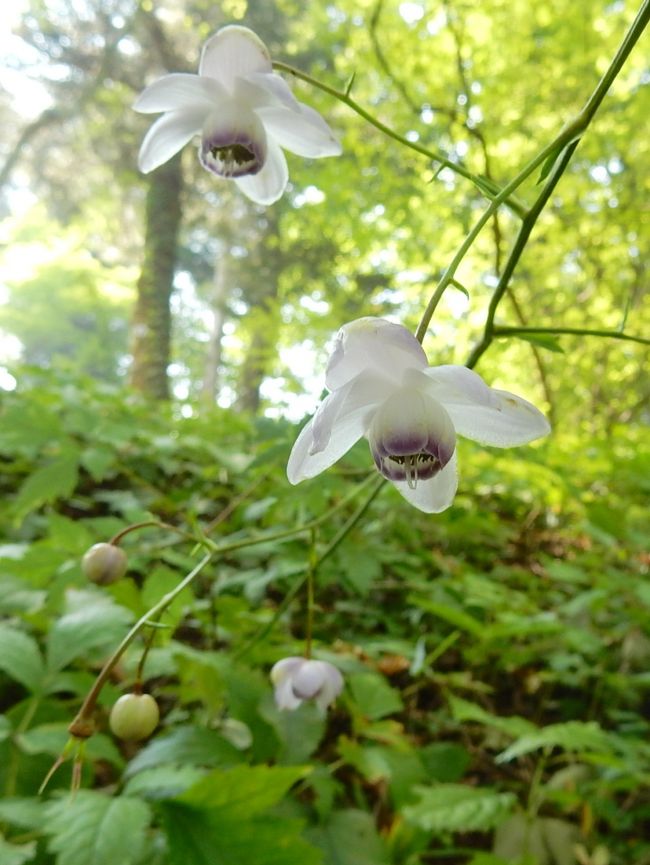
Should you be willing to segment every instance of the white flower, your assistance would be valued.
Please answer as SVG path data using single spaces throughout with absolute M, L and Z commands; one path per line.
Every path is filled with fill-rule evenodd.
M 507 447 L 526 443 L 549 433 L 550 425 L 542 413 L 527 401 L 509 392 L 488 387 L 478 374 L 464 367 L 452 365 L 429 367 L 422 346 L 406 328 L 379 318 L 363 318 L 345 325 L 340 331 L 326 371 L 326 384 L 330 392 L 297 438 L 290 456 L 287 471 L 289 481 L 294 484 L 318 474 L 332 465 L 363 436 L 367 438 L 377 468 L 412 505 L 427 513 L 441 512 L 451 505 L 457 488 L 456 434 L 496 447 Z
M 299 707 L 303 701 L 314 699 L 319 708 L 323 711 L 333 702 L 343 689 L 344 681 L 338 669 L 328 662 L 297 657 L 289 657 L 281 660 L 273 666 L 270 676 L 275 688 L 274 696 L 278 708 L 285 710 L 293 710 Z
M 144 113 L 166 112 L 150 128 L 142 143 L 138 164 L 145 174 L 170 159 L 196 134 L 201 134 L 200 161 L 206 169 L 222 177 L 232 178 L 248 197 L 259 204 L 270 204 L 281 197 L 288 179 L 287 164 L 281 146 L 298 155 L 312 158 L 339 155 L 341 148 L 327 124 L 317 112 L 296 100 L 284 80 L 273 71 L 269 52 L 261 40 L 248 28 L 231 24 L 221 29 L 206 42 L 201 55 L 198 75 L 177 73 L 166 75 L 145 89 L 134 105 L 135 110 Z

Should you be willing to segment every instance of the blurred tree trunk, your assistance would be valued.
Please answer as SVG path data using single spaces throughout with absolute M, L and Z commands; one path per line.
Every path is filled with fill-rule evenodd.
M 146 200 L 144 255 L 142 267 L 137 286 L 137 297 L 132 324 L 132 351 L 133 359 L 130 378 L 133 388 L 154 399 L 169 399 L 169 387 L 167 369 L 170 358 L 171 324 L 170 300 L 172 291 L 177 249 L 177 237 L 182 214 L 181 195 L 183 183 L 180 154 L 150 174 Z
M 222 341 L 229 284 L 228 251 L 224 252 L 216 261 L 213 276 L 213 290 L 210 299 L 212 318 L 201 390 L 201 400 L 204 405 L 211 406 L 215 403 L 218 387 L 219 371 L 222 355 Z
M 246 316 L 245 324 L 248 335 L 248 344 L 239 377 L 237 393 L 237 408 L 257 414 L 260 406 L 260 388 L 269 367 L 269 361 L 277 352 L 277 348 L 280 319 L 277 302 L 277 279 L 266 282 L 266 293 L 264 297 L 258 297 L 256 306 L 250 309 Z

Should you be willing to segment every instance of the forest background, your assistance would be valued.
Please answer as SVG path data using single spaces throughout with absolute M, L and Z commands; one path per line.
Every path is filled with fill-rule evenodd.
M 327 355 L 339 325 L 363 315 L 389 316 L 414 329 L 443 271 L 488 202 L 469 181 L 379 132 L 339 99 L 297 80 L 295 94 L 319 110 L 343 140 L 343 156 L 314 162 L 290 156 L 290 186 L 278 204 L 263 209 L 200 169 L 193 146 L 147 178 L 137 173 L 137 152 L 150 120 L 130 108 L 144 86 L 167 71 L 195 71 L 202 42 L 223 23 L 242 22 L 263 37 L 273 56 L 338 89 L 402 136 L 503 186 L 582 109 L 639 10 L 634 2 L 539 2 L 256 2 L 30 0 L 3 45 L 1 81 L 0 440 L 0 616 L 0 862 L 84 865 L 89 862 L 373 865 L 442 862 L 482 865 L 623 865 L 648 863 L 650 584 L 648 580 L 648 448 L 647 303 L 650 77 L 646 35 L 631 53 L 535 226 L 497 312 L 501 332 L 476 366 L 489 383 L 525 395 L 548 413 L 554 434 L 532 447 L 502 453 L 460 442 L 461 489 L 450 511 L 434 516 L 419 515 L 388 488 L 365 510 L 362 485 L 371 463 L 364 443 L 320 480 L 290 489 L 283 470 L 300 422 L 318 403 Z M 132 523 L 151 520 L 204 532 L 227 548 L 172 605 L 146 661 L 146 686 L 159 700 L 164 720 L 149 744 L 134 748 L 109 737 L 105 719 L 113 701 L 132 684 L 143 644 L 131 649 L 100 697 L 98 734 L 89 741 L 81 792 L 70 802 L 68 763 L 54 776 L 43 798 L 35 795 L 98 668 L 128 627 L 196 564 L 192 543 L 155 526 L 125 539 L 129 576 L 109 588 L 88 585 L 78 564 L 85 550 Z M 502 206 L 467 254 L 423 341 L 431 363 L 465 363 L 482 337 L 488 304 L 519 230 L 518 214 Z M 284 655 L 301 653 L 305 627 L 304 568 L 325 550 L 317 575 L 315 653 L 343 669 L 347 689 L 325 720 L 309 705 L 290 715 L 274 708 L 267 668 Z M 313 531 L 279 542 L 264 539 L 322 517 L 334 512 Z M 524 206 L 536 198 L 538 172 L 516 194 Z

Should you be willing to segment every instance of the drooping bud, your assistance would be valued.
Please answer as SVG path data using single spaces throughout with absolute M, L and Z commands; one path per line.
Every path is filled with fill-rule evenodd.
M 139 741 L 148 737 L 152 734 L 159 722 L 159 708 L 154 698 L 148 694 L 128 693 L 119 698 L 112 708 L 109 719 L 110 728 L 114 735 L 121 739 L 128 741 Z
M 313 699 L 322 712 L 333 702 L 343 689 L 344 681 L 340 671 L 328 662 L 297 657 L 290 657 L 281 660 L 275 664 L 271 671 L 270 678 L 275 687 L 275 701 L 279 709 L 294 710 L 304 701 Z
M 85 554 L 82 560 L 82 571 L 92 582 L 102 585 L 107 585 L 121 579 L 126 572 L 128 563 L 126 554 L 120 547 L 109 543 L 99 543 L 92 546 Z

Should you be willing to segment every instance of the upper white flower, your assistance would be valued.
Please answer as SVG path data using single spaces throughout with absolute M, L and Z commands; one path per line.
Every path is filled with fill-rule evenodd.
M 307 659 L 303 657 L 288 657 L 279 661 L 273 666 L 270 676 L 275 688 L 274 696 L 278 709 L 293 710 L 299 707 L 303 701 L 313 699 L 322 711 L 335 700 L 343 688 L 344 681 L 340 671 L 329 662 Z
M 462 366 L 448 365 L 429 367 L 422 346 L 406 328 L 382 319 L 368 317 L 351 322 L 340 330 L 326 371 L 326 384 L 330 392 L 298 436 L 290 456 L 287 471 L 289 481 L 294 484 L 318 474 L 333 464 L 363 436 L 367 438 L 377 468 L 411 504 L 428 514 L 443 511 L 451 505 L 457 488 L 456 433 L 487 445 L 506 447 L 524 444 L 549 433 L 550 425 L 542 413 L 529 402 L 509 392 L 490 388 L 478 374 Z
M 143 141 L 139 155 L 139 168 L 146 174 L 174 156 L 194 135 L 201 133 L 200 161 L 206 169 L 222 177 L 232 178 L 248 197 L 259 204 L 270 204 L 281 197 L 288 179 L 288 168 L 281 147 L 299 155 L 312 158 L 339 155 L 342 149 L 327 124 L 317 112 L 296 100 L 286 82 L 273 71 L 269 53 L 263 42 L 247 27 L 232 24 L 221 29 L 206 42 L 201 55 L 198 75 L 179 73 L 166 75 L 145 89 L 134 105 L 135 110 L 144 113 L 166 112 L 152 125 Z

